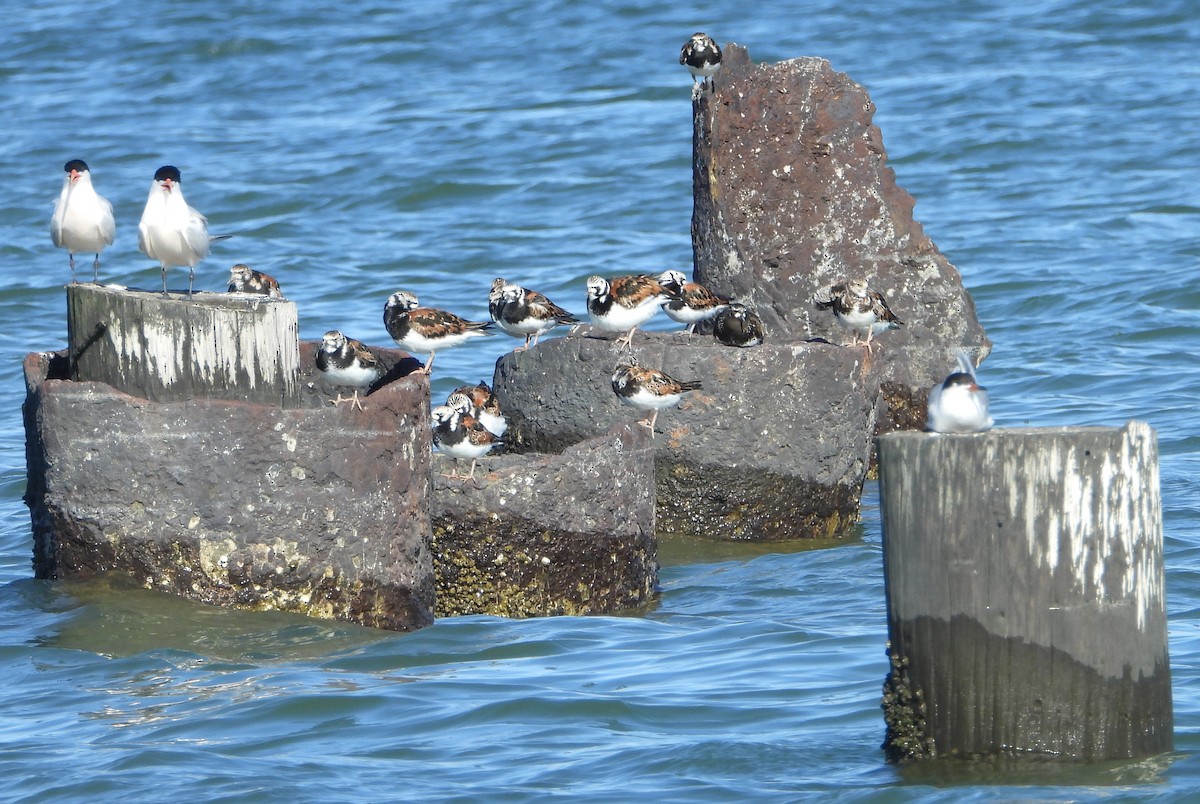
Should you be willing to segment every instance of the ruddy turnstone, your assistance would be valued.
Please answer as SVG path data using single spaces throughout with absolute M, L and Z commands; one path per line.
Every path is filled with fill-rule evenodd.
M 970 433 L 985 430 L 992 426 L 993 420 L 988 411 L 988 396 L 987 389 L 977 384 L 974 366 L 966 352 L 960 351 L 958 355 L 959 370 L 952 373 L 942 382 L 932 386 L 928 396 L 928 412 L 926 429 L 937 433 Z
M 460 394 L 467 398 L 471 403 L 470 415 L 496 436 L 503 436 L 507 429 L 508 423 L 502 412 L 498 399 L 489 385 L 482 381 L 478 384 L 471 386 L 462 386 L 456 389 L 451 395 Z M 446 404 L 450 404 L 449 399 Z
M 458 346 L 473 338 L 490 335 L 491 322 L 472 322 L 446 311 L 433 308 L 420 307 L 417 295 L 406 291 L 397 291 L 390 296 L 386 303 L 383 318 L 385 328 L 399 346 L 409 352 L 428 353 L 429 357 L 421 373 L 429 375 L 437 351 Z
M 228 238 L 228 235 L 209 236 L 206 217 L 187 204 L 182 189 L 180 172 L 174 165 L 161 166 L 156 172 L 138 228 L 139 251 L 160 262 L 164 296 L 167 292 L 167 268 L 185 266 L 189 267 L 189 284 L 188 295 L 192 294 L 195 267 L 208 255 L 211 242 Z
M 716 74 L 721 66 L 722 55 L 720 47 L 710 36 L 702 32 L 697 32 L 684 44 L 680 52 L 679 63 L 688 69 L 695 83 L 698 78 L 701 83 L 706 78 Z
M 654 277 L 646 275 L 620 276 L 609 280 L 596 275 L 587 279 L 587 308 L 590 320 L 597 329 L 610 332 L 628 332 L 624 337 L 616 339 L 616 343 L 631 346 L 633 335 L 637 328 L 652 318 L 656 311 L 672 297 Z
M 493 284 L 492 292 L 489 296 L 489 311 L 492 318 L 502 331 L 515 337 L 525 337 L 525 344 L 513 351 L 523 351 L 536 344 L 541 335 L 558 326 L 578 323 L 578 319 L 540 293 L 497 278 Z M 500 283 L 498 300 L 493 302 L 491 298 L 497 294 L 496 283 Z
M 97 284 L 101 250 L 113 243 L 115 232 L 115 222 L 111 203 L 94 189 L 89 168 L 83 160 L 75 159 L 66 163 L 64 167 L 65 175 L 59 197 L 55 205 L 50 228 L 52 241 L 56 247 L 68 249 L 72 284 L 76 284 L 74 253 L 94 253 L 93 272 L 93 282 Z
M 268 274 L 255 270 L 244 264 L 240 263 L 232 266 L 228 288 L 228 292 L 234 292 L 261 295 L 282 299 L 283 297 L 278 281 Z
M 739 303 L 732 303 L 728 308 L 717 314 L 714 326 L 714 337 L 723 344 L 738 347 L 751 347 L 761 345 L 764 341 L 764 330 L 762 322 L 756 312 Z
M 852 332 L 855 345 L 859 343 L 860 336 L 865 336 L 866 347 L 870 350 L 873 335 L 903 326 L 903 322 L 896 317 L 881 294 L 868 288 L 867 282 L 861 278 L 834 284 L 827 290 L 825 295 L 813 299 L 819 308 L 832 310 L 837 321 Z
M 329 330 L 324 336 L 315 357 L 316 368 L 332 386 L 351 387 L 355 390 L 352 398 L 344 398 L 339 390 L 338 397 L 330 402 L 337 407 L 343 402 L 351 402 L 353 407 L 363 410 L 358 390 L 368 388 L 381 377 L 382 369 L 376 356 L 360 341 L 344 336 L 339 330 Z
M 430 413 L 433 432 L 433 443 L 438 447 L 439 451 L 455 460 L 455 470 L 444 477 L 472 480 L 478 458 L 484 456 L 495 446 L 500 443 L 499 439 L 474 419 L 447 405 L 433 407 Z M 457 461 L 468 457 L 472 461 L 469 473 L 465 476 L 460 475 L 457 468 Z
M 685 392 L 700 389 L 702 384 L 697 380 L 679 381 L 659 370 L 642 367 L 635 362 L 619 364 L 615 369 L 611 379 L 612 388 L 621 400 L 640 408 L 653 411 L 649 420 L 640 422 L 651 430 L 652 437 L 657 415 L 661 409 L 677 405 Z
M 713 318 L 730 305 L 730 300 L 716 294 L 702 285 L 688 280 L 683 272 L 678 270 L 668 270 L 659 275 L 658 281 L 673 297 L 662 307 L 668 318 L 687 325 L 687 332 L 694 333 L 698 323 Z

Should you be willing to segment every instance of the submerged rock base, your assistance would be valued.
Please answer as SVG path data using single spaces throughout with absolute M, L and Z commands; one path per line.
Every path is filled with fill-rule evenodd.
M 507 355 L 498 362 L 494 387 L 504 409 L 512 412 L 506 441 L 517 450 L 552 451 L 592 436 L 618 422 L 632 422 L 646 417 L 646 412 L 621 403 L 610 386 L 613 368 L 631 356 L 644 366 L 659 368 L 678 380 L 701 380 L 702 389 L 688 393 L 679 406 L 661 411 L 652 445 L 656 466 L 657 532 L 660 537 L 676 536 L 766 540 L 842 536 L 857 520 L 861 490 L 868 466 L 878 400 L 878 359 L 865 360 L 865 350 L 821 343 L 771 344 L 745 349 L 724 346 L 711 338 L 681 333 L 637 333 L 630 351 L 620 351 L 611 340 L 584 335 L 548 340 L 527 351 Z
M 403 379 L 375 391 L 363 401 L 364 410 L 331 407 L 314 391 L 310 407 L 285 410 L 277 406 L 216 399 L 155 403 L 127 395 L 103 383 L 66 381 L 67 359 L 62 355 L 30 354 L 25 361 L 28 492 L 35 544 L 34 569 L 38 578 L 62 578 L 120 569 L 146 586 L 195 600 L 254 609 L 276 609 L 404 631 L 431 623 L 434 591 L 426 507 L 430 459 L 427 388 L 423 378 Z
M 648 432 L 634 424 L 618 424 L 601 436 L 567 449 L 558 455 L 505 455 L 481 459 L 474 481 L 441 477 L 452 461 L 437 455 L 432 498 L 432 549 L 437 588 L 436 616 L 487 614 L 511 617 L 610 613 L 644 607 L 654 599 L 658 578 L 657 545 L 654 534 L 654 496 L 653 459 Z

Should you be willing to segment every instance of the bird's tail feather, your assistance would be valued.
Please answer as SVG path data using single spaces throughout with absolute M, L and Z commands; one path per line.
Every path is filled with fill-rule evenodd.
M 970 352 L 963 348 L 959 348 L 956 353 L 956 356 L 960 371 L 969 375 L 973 378 L 975 377 L 975 366 L 972 360 Z

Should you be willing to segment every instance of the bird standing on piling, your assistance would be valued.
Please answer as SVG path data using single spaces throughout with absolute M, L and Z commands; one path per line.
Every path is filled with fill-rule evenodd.
M 377 358 L 362 342 L 346 336 L 338 330 L 329 330 L 324 336 L 315 357 L 315 364 L 318 371 L 331 385 L 354 388 L 353 398 L 344 398 L 340 390 L 336 399 L 330 401 L 335 407 L 344 402 L 351 402 L 353 407 L 363 410 L 358 391 L 367 389 L 380 378 L 382 369 Z
M 715 40 L 704 32 L 696 32 L 682 47 L 679 58 L 679 63 L 688 69 L 693 79 L 694 84 L 698 80 L 702 83 L 706 78 L 714 75 L 720 70 L 722 58 L 722 52 Z
M 865 279 L 854 279 L 832 285 L 823 295 L 813 299 L 819 309 L 831 309 L 837 321 L 852 332 L 855 346 L 859 343 L 860 336 L 865 337 L 865 346 L 870 351 L 873 336 L 889 329 L 899 328 L 904 325 L 891 310 L 880 292 L 869 289 Z
M 156 171 L 139 225 L 138 235 L 140 251 L 160 263 L 163 285 L 163 294 L 167 294 L 167 268 L 185 266 L 189 268 L 189 297 L 193 291 L 195 267 L 207 256 L 212 242 L 228 238 L 229 235 L 209 236 L 206 217 L 186 203 L 182 189 L 180 171 L 175 166 L 165 165 Z
M 468 413 L 496 436 L 503 436 L 508 426 L 507 420 L 501 409 L 499 401 L 492 389 L 486 382 L 482 381 L 476 385 L 460 386 L 450 396 L 461 395 L 470 401 L 472 406 Z M 450 405 L 449 398 L 446 404 Z
M 443 475 L 448 478 L 461 478 L 465 480 L 472 480 L 478 458 L 483 456 L 500 443 L 499 438 L 489 431 L 480 423 L 460 410 L 446 405 L 432 407 L 430 414 L 434 445 L 438 447 L 439 451 L 455 460 L 455 468 L 452 473 Z M 471 458 L 470 472 L 465 476 L 458 474 L 457 461 L 464 458 Z
M 514 352 L 526 350 L 537 343 L 540 336 L 558 326 L 579 323 L 577 318 L 542 294 L 498 278 L 493 284 L 492 291 L 489 295 L 489 311 L 492 319 L 502 331 L 515 337 L 525 337 L 525 344 L 513 350 Z
M 731 300 L 718 295 L 702 285 L 688 280 L 683 272 L 678 270 L 666 270 L 658 278 L 659 283 L 673 296 L 663 307 L 667 316 L 673 320 L 687 325 L 687 332 L 693 333 L 700 322 L 714 318 L 722 311 L 728 309 Z
M 492 322 L 472 322 L 446 311 L 433 308 L 420 307 L 417 295 L 407 291 L 397 291 L 390 296 L 385 305 L 383 320 L 389 334 L 401 348 L 409 352 L 428 353 L 430 357 L 419 373 L 429 375 L 437 351 L 458 346 L 476 337 L 489 336 Z
M 610 332 L 628 332 L 624 337 L 616 339 L 617 344 L 630 348 L 634 332 L 638 327 L 650 320 L 660 307 L 671 299 L 669 292 L 653 277 L 645 275 L 630 275 L 607 280 L 599 276 L 590 276 L 587 281 L 587 310 L 592 323 L 598 329 Z
M 94 253 L 93 272 L 93 282 L 98 284 L 99 254 L 106 246 L 112 244 L 115 236 L 115 222 L 111 203 L 94 189 L 89 168 L 83 160 L 75 159 L 66 163 L 64 167 L 65 175 L 59 197 L 55 205 L 50 228 L 52 241 L 56 247 L 68 249 L 72 284 L 76 284 L 74 253 Z
M 283 299 L 283 295 L 278 281 L 273 277 L 263 272 L 255 270 L 244 264 L 240 263 L 232 266 L 228 288 L 228 292 L 233 292 L 267 296 L 273 298 Z
M 659 370 L 642 367 L 634 361 L 617 365 L 611 379 L 612 387 L 619 399 L 640 408 L 653 411 L 648 421 L 642 420 L 641 424 L 649 428 L 653 437 L 654 428 L 659 410 L 679 404 L 685 392 L 700 389 L 701 384 L 699 380 L 680 381 Z
M 972 433 L 989 429 L 994 422 L 988 411 L 989 403 L 987 389 L 977 384 L 974 365 L 965 351 L 960 351 L 957 356 L 959 370 L 952 373 L 942 382 L 935 385 L 929 391 L 928 399 L 927 430 L 940 433 Z

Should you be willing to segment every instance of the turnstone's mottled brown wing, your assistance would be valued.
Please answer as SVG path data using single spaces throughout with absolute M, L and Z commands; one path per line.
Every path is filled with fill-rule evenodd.
M 704 310 L 729 304 L 730 300 L 720 296 L 702 285 L 693 282 L 685 283 L 681 296 L 684 302 L 689 307 L 699 310 Z
M 659 370 L 639 367 L 633 367 L 631 372 L 642 386 L 651 393 L 660 396 L 675 394 L 690 390 L 698 390 L 701 386 L 700 381 L 696 380 L 680 381 Z
M 486 446 L 493 447 L 501 443 L 499 438 L 488 430 L 476 419 L 472 416 L 467 415 L 462 417 L 462 426 L 467 430 L 467 439 L 472 445 L 480 447 Z
M 346 350 L 359 365 L 365 369 L 379 371 L 380 365 L 377 358 L 361 341 L 351 338 L 346 338 Z
M 644 275 L 630 275 L 616 278 L 609 280 L 610 288 L 610 294 L 616 303 L 626 308 L 635 308 L 652 298 L 664 294 L 664 289 L 655 277 Z
M 526 301 L 531 315 L 537 318 L 545 320 L 553 320 L 561 324 L 578 323 L 578 319 L 572 314 L 552 301 L 544 295 L 535 291 L 527 290 L 526 295 Z
M 898 319 L 890 308 L 882 295 L 877 291 L 869 291 L 869 296 L 873 310 L 878 320 L 888 322 L 897 326 L 901 326 L 905 323 Z
M 474 330 L 484 330 L 491 326 L 491 322 L 472 322 L 447 311 L 434 308 L 417 308 L 409 311 L 409 326 L 418 331 L 427 338 L 434 338 L 458 335 Z

